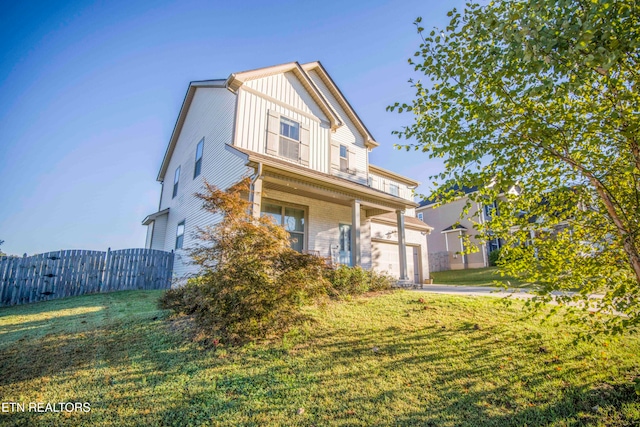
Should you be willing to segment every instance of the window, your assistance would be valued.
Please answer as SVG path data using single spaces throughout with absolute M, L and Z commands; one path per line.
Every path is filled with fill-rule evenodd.
M 299 161 L 300 159 L 300 124 L 285 117 L 280 117 L 280 137 L 278 153 L 280 156 L 288 158 L 292 160 Z
M 491 220 L 492 216 L 496 215 L 498 214 L 497 205 L 497 200 L 492 203 L 484 206 L 485 215 L 487 220 Z
M 396 184 L 389 184 L 389 192 L 390 194 L 395 196 L 399 196 L 399 186 Z
M 185 226 L 185 220 L 183 220 L 177 225 L 176 234 L 176 238 L 175 249 L 180 249 L 184 246 L 183 245 Z
M 417 218 L 422 221 L 424 221 L 423 217 L 423 213 L 421 212 L 417 214 Z
M 195 162 L 194 173 L 194 179 L 198 176 L 199 176 L 201 172 L 202 162 L 203 150 L 204 138 L 202 138 L 198 144 L 196 150 Z
M 180 175 L 180 166 L 176 169 L 174 177 L 174 184 L 173 189 L 172 198 L 175 198 L 178 192 L 178 187 Z
M 344 145 L 340 145 L 340 170 L 344 172 L 348 172 L 349 168 L 348 159 L 348 150 L 346 146 Z
M 263 203 L 262 207 L 261 216 L 270 216 L 278 224 L 284 226 L 285 230 L 289 232 L 291 248 L 299 252 L 304 251 L 305 223 L 305 213 L 304 209 L 300 209 L 278 205 L 270 203 Z

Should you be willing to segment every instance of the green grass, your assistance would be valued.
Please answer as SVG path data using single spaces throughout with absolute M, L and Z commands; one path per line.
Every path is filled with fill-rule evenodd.
M 4 402 L 91 402 L 91 413 L 24 413 L 0 414 L 1 425 L 84 425 L 88 426 L 225 425 L 376 426 L 399 425 L 443 426 L 632 425 L 640 424 L 640 402 L 632 382 L 640 373 L 640 341 L 636 336 L 573 346 L 569 329 L 521 319 L 518 300 L 506 308 L 493 298 L 466 298 L 406 291 L 308 308 L 309 322 L 277 342 L 251 344 L 241 348 L 206 348 L 191 338 L 187 319 L 174 320 L 154 307 L 159 291 L 135 291 L 66 299 L 26 306 L 0 309 L 0 395 Z
M 438 284 L 463 285 L 472 286 L 494 286 L 494 281 L 498 280 L 505 283 L 510 287 L 518 288 L 527 287 L 527 283 L 523 283 L 512 277 L 501 277 L 498 273 L 497 267 L 489 267 L 485 268 L 469 269 L 459 270 L 455 270 L 436 272 L 430 273 L 433 279 L 433 283 Z

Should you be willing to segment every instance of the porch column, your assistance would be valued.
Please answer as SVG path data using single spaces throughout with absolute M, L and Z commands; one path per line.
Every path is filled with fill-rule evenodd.
M 261 201 L 263 182 L 263 178 L 257 178 L 253 184 L 251 190 L 250 194 L 252 206 L 252 214 L 254 218 L 259 218 L 261 210 Z
M 361 220 L 360 218 L 361 204 L 359 200 L 352 200 L 352 216 L 351 239 L 351 266 L 360 266 L 361 262 L 360 243 L 360 226 Z
M 406 246 L 405 235 L 405 231 L 404 210 L 396 210 L 397 217 L 398 239 L 399 256 L 400 272 L 400 276 L 399 281 L 408 281 L 407 272 Z

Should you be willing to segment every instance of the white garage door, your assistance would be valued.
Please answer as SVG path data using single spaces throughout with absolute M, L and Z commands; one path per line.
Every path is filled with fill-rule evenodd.
M 397 243 L 387 242 L 372 242 L 372 250 L 373 266 L 374 270 L 381 272 L 386 272 L 395 277 L 400 277 L 399 256 L 399 252 Z M 407 263 L 408 269 L 407 274 L 408 278 L 414 280 L 415 283 L 419 283 L 420 279 L 419 270 L 419 247 L 406 246 L 407 256 Z

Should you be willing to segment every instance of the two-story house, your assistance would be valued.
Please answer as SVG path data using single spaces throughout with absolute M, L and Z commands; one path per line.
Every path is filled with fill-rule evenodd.
M 429 277 L 426 236 L 432 228 L 416 218 L 412 190 L 419 184 L 414 180 L 369 164 L 369 152 L 379 146 L 319 61 L 304 64 L 291 63 L 232 74 L 225 79 L 192 82 L 189 86 L 157 178 L 162 183 L 159 210 L 144 219 L 143 224 L 148 227 L 146 248 L 176 250 L 175 273 L 178 278 L 195 272 L 184 250 L 194 243 L 193 232 L 196 228 L 215 223 L 219 218 L 203 210 L 194 193 L 202 191 L 204 179 L 220 188 L 227 188 L 248 175 L 252 183 L 250 194 L 254 215 L 269 215 L 289 230 L 292 248 L 332 259 L 336 263 L 359 265 L 396 275 L 402 284 L 419 283 Z
M 438 204 L 434 197 L 422 201 L 416 210 L 417 218 L 429 224 L 435 230 L 428 236 L 429 258 L 432 271 L 452 270 L 480 268 L 489 266 L 489 254 L 493 251 L 501 248 L 503 242 L 497 238 L 487 241 L 481 241 L 475 237 L 478 232 L 478 225 L 487 223 L 495 215 L 499 215 L 498 203 L 494 201 L 490 203 L 478 203 L 470 200 L 469 195 L 478 191 L 477 187 L 453 187 L 465 195 L 447 203 Z M 468 239 L 468 243 L 479 249 L 475 252 L 470 252 L 465 246 L 465 239 Z M 516 185 L 507 191 L 511 194 L 519 194 L 520 190 Z M 463 216 L 463 212 L 466 204 L 470 203 L 469 211 Z M 504 195 L 500 194 L 499 198 L 504 200 Z

